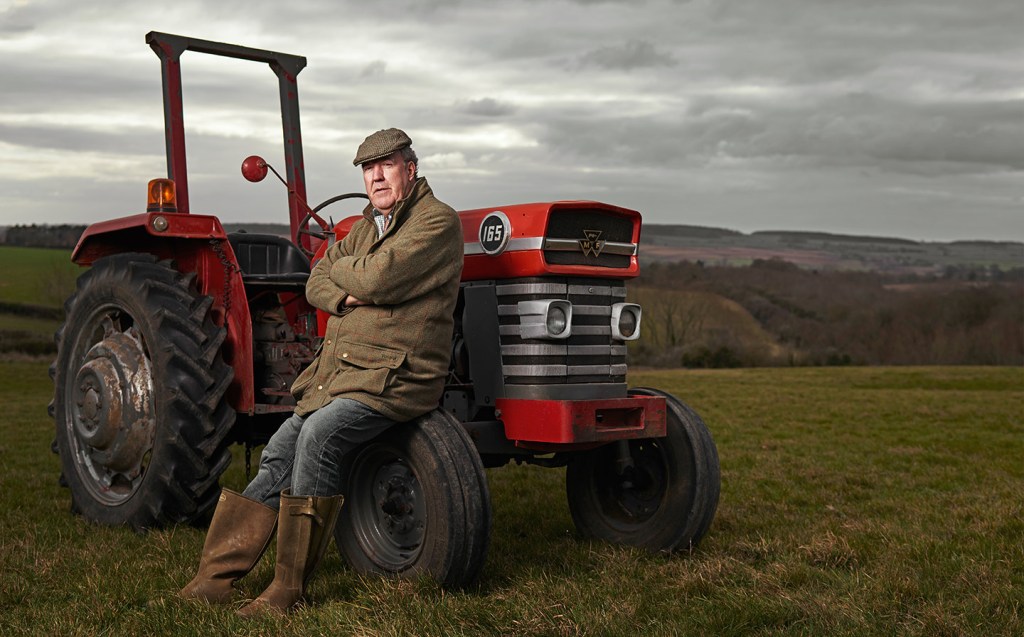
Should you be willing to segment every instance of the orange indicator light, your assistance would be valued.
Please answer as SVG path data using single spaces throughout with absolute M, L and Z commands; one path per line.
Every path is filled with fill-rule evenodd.
M 176 206 L 175 186 L 173 181 L 169 179 L 152 179 L 148 185 L 148 193 L 147 212 L 168 212 L 172 213 L 177 211 Z

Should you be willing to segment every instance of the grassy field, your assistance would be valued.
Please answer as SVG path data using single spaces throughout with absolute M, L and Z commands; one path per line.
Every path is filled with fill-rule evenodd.
M 70 251 L 66 250 L 4 246 L 0 246 L 0 301 L 37 305 L 51 307 L 60 307 L 67 292 L 73 291 L 74 281 L 82 269 L 70 261 Z
M 717 440 L 722 470 L 722 496 L 716 520 L 703 544 L 694 553 L 667 558 L 577 539 L 564 500 L 564 471 L 519 466 L 488 470 L 495 515 L 491 549 L 479 587 L 466 592 L 440 592 L 428 582 L 401 582 L 356 576 L 332 550 L 308 593 L 309 604 L 286 619 L 244 623 L 227 610 L 177 600 L 173 593 L 190 578 L 204 538 L 200 529 L 179 528 L 139 535 L 125 529 L 95 527 L 68 513 L 69 495 L 57 485 L 58 461 L 49 451 L 53 428 L 45 412 L 50 390 L 45 361 L 0 362 L 0 396 L 7 412 L 0 437 L 0 569 L 0 633 L 54 635 L 358 634 L 363 635 L 1022 635 L 1024 624 L 1024 368 L 857 368 L 634 372 L 630 383 L 660 387 L 681 396 L 701 412 Z M 242 584 L 243 595 L 255 596 L 272 577 L 272 563 L 267 558 Z M 224 479 L 227 486 L 243 487 L 242 469 L 235 462 Z
M 0 245 L 0 356 L 13 352 L 49 353 L 54 351 L 53 336 L 61 321 L 54 317 L 42 318 L 54 312 L 48 308 L 60 308 L 65 298 L 74 290 L 76 278 L 83 270 L 70 261 L 70 251 L 40 248 L 26 248 Z M 30 306 L 22 309 L 16 306 Z

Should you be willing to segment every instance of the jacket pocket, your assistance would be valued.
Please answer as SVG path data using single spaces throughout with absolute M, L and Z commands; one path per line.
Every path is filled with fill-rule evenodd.
M 307 388 L 312 384 L 318 364 L 319 360 L 315 357 L 313 362 L 305 368 L 293 382 L 290 388 L 290 392 L 297 400 L 301 398 Z M 319 348 L 317 352 L 319 353 Z
M 336 363 L 338 367 L 338 372 L 328 388 L 331 395 L 353 392 L 363 392 L 375 395 L 382 395 L 390 379 L 406 359 L 406 352 L 399 350 L 338 339 Z

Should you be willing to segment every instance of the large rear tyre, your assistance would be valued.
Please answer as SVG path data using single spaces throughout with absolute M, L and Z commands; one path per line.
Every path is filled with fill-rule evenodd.
M 444 588 L 463 588 L 475 582 L 481 572 L 489 542 L 492 514 L 485 473 L 477 451 L 460 423 L 444 411 L 436 410 L 410 423 L 397 425 L 376 439 L 359 447 L 346 458 L 345 501 L 335 531 L 336 544 L 348 563 L 357 571 L 411 578 L 428 575 Z
M 672 552 L 692 549 L 706 533 L 713 519 L 719 498 L 720 476 L 717 449 L 704 423 L 694 411 L 671 395 L 649 388 L 630 389 L 630 395 L 661 396 L 667 399 L 667 435 L 663 438 L 633 440 L 610 444 L 577 455 L 567 466 L 566 485 L 569 508 L 576 527 L 582 535 L 614 543 L 641 547 L 654 552 Z
M 61 459 L 62 483 L 71 489 L 71 510 L 94 522 L 143 529 L 202 519 L 216 503 L 218 479 L 230 461 L 228 436 L 235 417 L 224 396 L 234 373 L 222 360 L 220 349 L 226 332 L 209 317 L 213 299 L 196 294 L 193 285 L 194 274 L 185 275 L 151 255 L 130 253 L 101 258 L 78 279 L 76 292 L 65 302 L 66 321 L 55 336 L 59 354 L 50 370 L 56 387 L 51 410 L 56 426 L 56 449 Z

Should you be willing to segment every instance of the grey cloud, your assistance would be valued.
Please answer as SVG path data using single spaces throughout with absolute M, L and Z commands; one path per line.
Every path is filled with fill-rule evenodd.
M 21 59 L 16 62 L 4 62 L 4 97 L 0 104 L 0 112 L 19 112 L 24 113 L 45 112 L 64 106 L 88 107 L 93 110 L 134 102 L 152 95 L 155 88 L 156 99 L 160 100 L 159 66 L 155 59 L 148 76 L 136 72 L 131 65 L 113 68 L 110 64 L 67 59 L 43 60 Z
M 493 98 L 488 97 L 475 100 L 470 100 L 457 103 L 456 107 L 459 111 L 470 115 L 482 117 L 504 117 L 512 114 L 516 112 L 516 107 L 509 103 L 500 101 Z
M 646 41 L 632 40 L 620 45 L 606 46 L 591 50 L 581 55 L 575 60 L 579 67 L 595 67 L 613 70 L 631 70 L 639 68 L 666 67 L 676 66 L 677 62 L 671 54 L 657 49 L 652 43 Z
M 698 203 L 708 217 L 727 212 L 748 220 L 768 215 L 776 227 L 798 208 L 803 219 L 823 224 L 863 218 L 853 201 L 867 174 L 900 192 L 940 188 L 963 206 L 960 191 L 1020 192 L 1023 103 L 1011 100 L 1024 84 L 1024 45 L 1015 26 L 1024 20 L 1021 0 L 920 0 L 843 2 L 815 0 L 562 0 L 504 3 L 382 1 L 372 9 L 353 0 L 320 0 L 253 7 L 251 1 L 225 0 L 214 9 L 195 0 L 181 0 L 164 27 L 171 32 L 310 56 L 300 82 L 308 178 L 313 200 L 361 187 L 347 160 L 366 132 L 393 125 L 411 131 L 421 156 L 461 156 L 464 160 L 424 167 L 439 195 L 461 208 L 552 198 L 598 198 L 654 213 L 682 197 Z M 159 64 L 141 41 L 150 19 L 136 2 L 104 0 L 79 4 L 58 0 L 32 0 L 15 20 L 0 12 L 0 45 L 8 57 L 0 132 L 26 158 L 36 147 L 66 151 L 70 158 L 114 162 L 118 156 L 162 166 Z M 283 220 L 279 207 L 261 209 L 261 185 L 239 184 L 237 162 L 252 151 L 275 163 L 281 144 L 275 82 L 265 70 L 236 76 L 238 64 L 196 65 L 185 59 L 185 108 L 194 204 L 206 211 Z M 23 54 L 7 31 L 30 27 L 47 43 Z M 113 60 L 99 38 L 137 42 L 140 53 Z M 14 202 L 4 184 L 5 215 L 36 206 L 23 194 Z M 877 191 L 872 205 L 892 212 L 905 202 Z M 66 113 L 81 114 L 82 127 L 53 125 Z M 429 63 L 392 56 L 393 41 L 411 56 L 424 55 Z M 71 57 L 65 44 L 69 33 L 85 34 Z M 54 151 L 30 164 L 52 172 Z M 120 119 L 141 123 L 136 129 L 106 130 Z M 121 210 L 121 204 L 107 202 L 96 209 Z M 377 19 L 382 5 L 390 19 Z
M 387 62 L 380 60 L 376 60 L 366 65 L 359 73 L 359 78 L 365 78 L 383 74 L 386 70 L 387 66 Z
M 80 152 L 113 152 L 130 155 L 152 153 L 154 149 L 151 142 L 161 142 L 163 135 L 156 131 L 122 130 L 101 131 L 61 126 L 16 126 L 0 123 L 0 141 L 29 150 L 46 149 Z
M 572 156 L 594 165 L 698 166 L 722 157 L 754 161 L 799 161 L 808 165 L 875 166 L 887 161 L 890 170 L 921 173 L 920 164 L 932 164 L 926 171 L 931 174 L 957 174 L 1006 170 L 1024 170 L 1024 127 L 1018 125 L 1024 102 L 917 104 L 862 93 L 793 106 L 705 99 L 696 102 L 687 112 L 644 117 L 612 116 L 582 106 L 545 117 L 538 136 L 551 153 Z
M 0 38 L 15 36 L 30 32 L 36 29 L 37 25 L 45 15 L 44 9 L 37 4 L 24 4 L 20 5 L 12 4 L 8 7 L 0 10 Z

